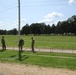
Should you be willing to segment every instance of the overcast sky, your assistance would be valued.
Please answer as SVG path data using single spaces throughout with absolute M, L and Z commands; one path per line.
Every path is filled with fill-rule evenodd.
M 44 22 L 44 23 L 52 25 L 53 23 L 55 24 L 59 21 L 67 20 L 68 18 L 74 15 L 76 15 L 76 0 L 20 0 L 21 4 L 21 27 L 25 25 L 27 22 L 30 26 L 30 24 L 35 23 L 39 23 Z M 0 29 L 4 29 L 9 30 L 14 28 L 18 28 L 18 21 L 17 23 L 18 17 L 18 0 L 0 0 Z

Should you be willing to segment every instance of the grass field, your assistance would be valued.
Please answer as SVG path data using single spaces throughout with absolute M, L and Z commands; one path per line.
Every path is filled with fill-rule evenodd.
M 54 53 L 48 53 L 38 52 L 34 53 L 30 52 L 22 52 L 22 61 L 19 61 L 18 58 L 18 51 L 11 50 L 1 51 L 0 49 L 0 62 L 4 62 L 17 63 L 26 64 L 37 65 L 47 67 L 60 68 L 64 68 L 69 69 L 76 70 L 76 55 L 74 54 L 68 54 Z
M 35 42 L 35 48 L 46 48 L 59 49 L 74 49 L 72 50 L 76 49 L 76 36 L 34 36 Z M 9 48 L 9 46 L 16 47 L 18 46 L 18 36 L 16 35 L 5 35 L 6 44 Z M 20 37 L 23 39 L 24 39 L 25 43 L 24 47 L 29 47 L 30 49 L 31 45 L 31 36 L 26 36 L 24 35 Z M 0 36 L 0 40 L 1 38 L 3 36 Z M 0 45 L 1 47 L 1 43 L 0 41 Z

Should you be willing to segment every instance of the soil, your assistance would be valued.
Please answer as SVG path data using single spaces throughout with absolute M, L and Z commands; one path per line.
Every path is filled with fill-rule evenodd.
M 0 61 L 0 75 L 76 75 L 76 70 L 60 69 L 59 67 L 59 69 L 55 68 L 48 68 L 42 67 L 31 65 L 18 64 L 12 63 L 1 63 Z

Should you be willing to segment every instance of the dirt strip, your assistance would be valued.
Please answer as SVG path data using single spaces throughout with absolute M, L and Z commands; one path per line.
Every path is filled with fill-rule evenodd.
M 0 63 L 0 75 L 76 75 L 76 70 L 72 71 L 73 70 L 61 69 L 47 68 L 36 66 L 29 65 L 19 64 L 14 64 L 4 63 Z
M 58 49 L 53 49 L 47 48 L 49 49 L 39 48 L 35 48 L 35 51 L 42 52 L 50 52 L 63 53 L 69 53 L 76 54 L 76 50 L 70 50 Z M 19 50 L 18 47 L 7 47 L 8 50 Z M 24 51 L 31 51 L 31 48 L 23 48 Z M 1 47 L 0 47 L 1 50 L 3 48 Z

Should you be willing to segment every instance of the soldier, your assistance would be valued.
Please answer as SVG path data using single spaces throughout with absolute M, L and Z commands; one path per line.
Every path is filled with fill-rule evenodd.
M 6 50 L 6 48 L 4 36 L 3 35 L 1 40 L 2 46 L 2 50 Z
M 23 49 L 24 41 L 25 40 L 21 39 L 19 41 L 19 50 L 22 50 Z
M 34 48 L 35 40 L 34 41 L 33 37 L 31 37 L 32 41 L 31 48 L 32 48 L 32 52 L 34 52 Z

